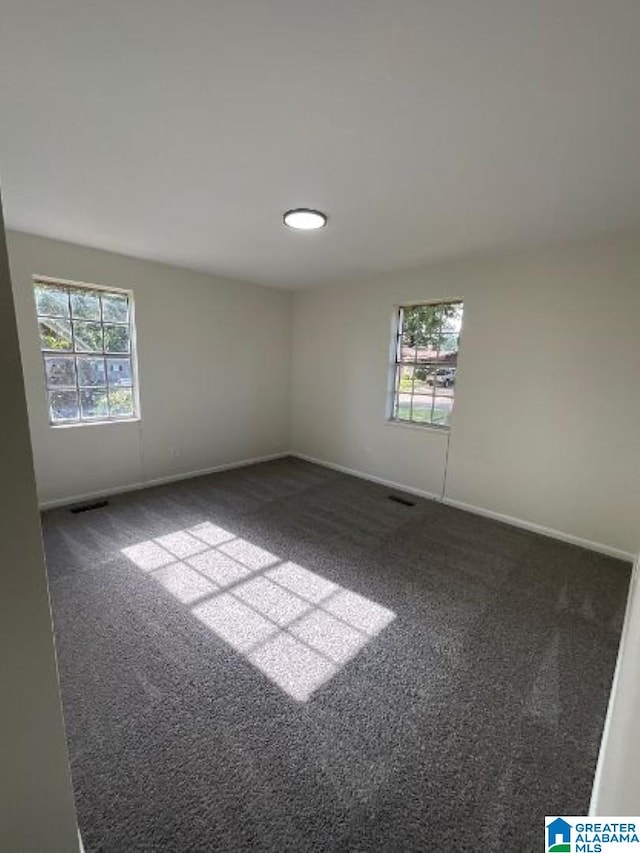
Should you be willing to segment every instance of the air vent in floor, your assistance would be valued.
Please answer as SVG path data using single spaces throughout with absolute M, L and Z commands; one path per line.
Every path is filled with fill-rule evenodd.
M 89 503 L 77 505 L 70 508 L 70 512 L 74 514 L 90 511 L 102 508 L 108 506 L 109 501 L 105 500 Z
M 394 495 L 388 495 L 388 499 L 396 503 L 400 504 L 404 506 L 415 506 L 415 502 L 403 497 Z

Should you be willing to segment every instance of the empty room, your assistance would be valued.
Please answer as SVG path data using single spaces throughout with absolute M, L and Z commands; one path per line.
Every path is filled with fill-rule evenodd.
M 4 226 L 0 231 L 0 342 L 3 383 L 0 579 L 1 673 L 0 850 L 10 853 L 131 853 L 135 851 L 594 851 L 611 842 L 640 847 L 640 714 L 640 598 L 636 590 L 640 527 L 640 5 L 636 0 L 355 0 L 345 3 L 298 0 L 111 0 L 0 0 L 0 172 Z

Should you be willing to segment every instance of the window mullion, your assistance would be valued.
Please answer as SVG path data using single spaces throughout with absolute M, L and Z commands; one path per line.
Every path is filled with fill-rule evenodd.
M 102 420 L 125 420 L 137 416 L 137 368 L 135 355 L 133 301 L 130 293 L 68 282 L 44 281 L 34 276 L 33 281 L 36 291 L 36 308 L 41 304 L 46 307 L 54 305 L 53 313 L 46 314 L 36 311 L 38 321 L 46 324 L 55 321 L 69 323 L 69 349 L 62 350 L 45 347 L 41 338 L 41 349 L 45 371 L 45 385 L 48 398 L 51 424 L 77 422 L 87 423 Z M 112 355 L 126 361 L 126 372 L 114 374 L 114 410 L 110 393 L 109 363 L 105 340 L 105 323 L 115 330 L 115 345 L 119 347 L 122 337 L 126 335 L 127 349 Z M 98 325 L 101 337 L 101 348 L 85 349 L 81 338 L 76 337 L 75 320 L 84 323 Z M 86 367 L 93 365 L 98 368 L 89 378 L 101 384 L 81 386 L 80 379 L 79 360 L 90 360 Z M 64 384 L 50 385 L 47 364 L 54 359 L 59 359 L 54 376 Z M 86 394 L 87 414 L 105 412 L 92 417 L 84 415 L 81 400 L 82 393 Z M 66 383 L 69 371 L 62 365 L 63 359 L 74 372 L 73 383 Z M 115 318 L 107 323 L 105 315 L 105 303 L 109 306 Z M 56 339 L 66 339 L 67 335 L 53 328 L 52 333 Z M 51 395 L 67 394 L 57 401 L 53 409 L 51 402 Z M 65 306 L 69 315 L 57 317 L 53 315 L 62 313 Z M 53 297 L 47 297 L 46 288 L 52 288 Z M 56 311 L 55 292 L 60 306 Z M 79 295 L 75 303 L 71 303 L 75 293 Z M 69 417 L 69 412 L 75 410 L 75 417 Z M 126 310 L 125 321 L 119 319 Z M 78 318 L 73 314 L 78 310 Z
M 391 416 L 393 420 L 407 421 L 418 424 L 449 427 L 448 420 L 454 404 L 454 391 L 446 395 L 443 424 L 436 402 L 440 391 L 439 382 L 450 384 L 444 360 L 447 353 L 451 351 L 451 361 L 446 361 L 449 366 L 455 358 L 455 376 L 457 372 L 457 359 L 464 304 L 457 299 L 444 302 L 419 304 L 399 307 L 395 332 L 395 356 L 393 366 L 392 407 Z M 454 305 L 454 320 L 451 326 L 453 343 L 445 352 L 446 312 Z M 406 341 L 408 321 L 414 329 L 412 352 L 405 353 L 403 345 Z M 427 354 L 433 350 L 431 357 L 427 355 L 424 361 L 419 360 L 423 345 Z M 419 392 L 416 388 L 417 370 L 421 370 Z M 410 383 L 406 384 L 405 372 L 410 372 Z M 402 397 L 408 399 L 408 404 L 400 402 Z M 409 410 L 403 415 L 404 405 Z
M 70 294 L 70 288 L 65 288 L 67 295 L 67 299 L 69 314 L 69 318 L 71 333 L 71 350 L 75 355 L 75 335 L 74 320 L 72 312 Z
M 69 321 L 71 333 L 71 349 L 73 357 L 73 361 L 75 378 L 75 391 L 77 402 L 77 421 L 81 423 L 83 419 L 82 415 L 81 398 L 79 381 L 77 355 L 75 351 L 75 329 L 73 313 L 71 302 L 71 291 L 70 287 L 65 287 L 65 291 L 67 296 L 67 300 L 69 316 Z

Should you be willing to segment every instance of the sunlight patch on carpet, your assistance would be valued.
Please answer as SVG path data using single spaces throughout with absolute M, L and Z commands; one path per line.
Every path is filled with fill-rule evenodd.
M 204 522 L 184 530 L 176 531 L 121 549 L 125 556 L 183 604 L 191 607 L 191 613 L 214 634 L 237 652 L 293 699 L 307 702 L 316 690 L 331 679 L 396 617 L 391 610 L 355 592 L 348 590 L 296 563 L 285 560 L 210 522 Z

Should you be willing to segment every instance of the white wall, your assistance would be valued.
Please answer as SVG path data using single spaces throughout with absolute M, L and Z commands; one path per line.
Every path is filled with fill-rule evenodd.
M 640 557 L 637 558 L 633 572 L 618 659 L 600 751 L 590 807 L 590 815 L 619 816 L 640 814 L 640 715 L 638 711 L 640 705 Z
M 231 281 L 16 232 L 8 232 L 8 245 L 23 362 L 39 499 L 45 503 L 126 486 L 288 450 L 289 409 L 290 293 Z M 39 346 L 31 277 L 36 274 L 133 290 L 135 302 L 142 420 L 138 421 L 58 428 L 49 427 L 42 360 Z
M 447 498 L 632 554 L 640 547 L 637 519 L 640 513 L 640 400 L 640 235 L 634 234 L 474 260 L 452 262 L 298 293 L 293 297 L 292 446 L 297 452 L 440 496 L 443 487 L 447 442 L 444 431 L 386 424 L 389 342 L 394 305 L 419 300 L 464 298 L 465 311 L 446 485 Z
M 18 233 L 9 233 L 9 247 L 40 501 L 49 502 L 292 450 L 439 496 L 445 481 L 448 434 L 435 430 L 386 424 L 389 344 L 394 304 L 424 299 L 464 298 L 465 316 L 446 482 L 446 498 L 629 553 L 640 548 L 635 522 L 640 504 L 640 397 L 636 389 L 640 366 L 640 234 L 431 266 L 297 293 L 284 293 Z M 55 429 L 48 425 L 43 373 L 34 312 L 31 277 L 34 273 L 133 289 L 136 301 L 142 421 Z
M 13 232 L 10 236 L 10 257 L 40 500 L 53 501 L 287 450 L 290 384 L 293 450 L 439 496 L 443 488 L 448 439 L 445 432 L 386 424 L 389 341 L 394 305 L 422 299 L 464 298 L 465 317 L 446 485 L 446 497 L 630 553 L 640 549 L 636 520 L 640 506 L 640 393 L 640 234 L 473 261 L 459 261 L 296 294 L 291 318 L 290 295 Z M 2 507 L 0 624 L 3 696 L 0 730 L 4 738 L 0 776 L 0 845 L 8 849 L 65 851 L 75 848 L 75 825 L 60 710 L 21 377 L 7 276 L 0 283 L 0 341 L 5 404 L 0 487 Z M 133 289 L 136 298 L 142 407 L 142 422 L 58 429 L 49 428 L 31 285 L 33 273 Z M 637 766 L 626 761 L 638 696 L 635 656 L 622 657 L 611 713 L 592 807 L 599 813 L 636 812 Z M 637 620 L 629 618 L 626 648 L 637 646 Z
M 2 219 L 0 210 L 0 363 L 2 367 L 2 439 L 0 443 L 0 648 L 0 849 L 6 851 L 64 853 L 78 849 L 74 807 L 65 744 L 35 485 L 27 421 L 27 414 Z

